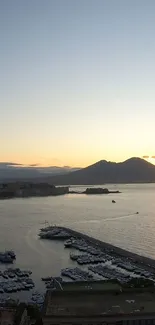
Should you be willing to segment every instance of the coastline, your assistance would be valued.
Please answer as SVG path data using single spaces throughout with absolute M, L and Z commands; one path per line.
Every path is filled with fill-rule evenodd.
M 15 189 L 10 192 L 7 190 L 1 190 L 0 193 L 0 200 L 14 199 L 19 198 L 24 198 L 43 197 L 56 196 L 60 196 L 68 194 L 73 194 L 92 195 L 100 195 L 117 194 L 122 193 L 117 190 L 115 191 L 109 190 L 106 188 L 88 188 L 87 187 L 85 191 L 77 191 L 69 190 L 69 186 L 65 187 L 55 187 L 54 185 L 50 186 L 49 186 L 48 182 L 47 184 L 39 184 L 39 188 L 35 186 L 32 187 L 29 183 L 29 188 L 25 187 L 26 188 L 21 188 Z

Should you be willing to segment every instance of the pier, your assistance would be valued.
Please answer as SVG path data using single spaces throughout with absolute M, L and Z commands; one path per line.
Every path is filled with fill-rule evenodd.
M 117 283 L 123 288 L 132 289 L 138 288 L 141 290 L 150 288 L 154 293 L 155 283 L 155 261 L 122 249 L 110 244 L 101 241 L 92 237 L 69 228 L 64 227 L 50 226 L 52 227 L 43 228 L 39 235 L 41 239 L 45 240 L 47 239 L 52 241 L 57 240 L 64 242 L 64 249 L 67 249 L 71 251 L 69 256 L 73 263 L 78 264 L 78 267 L 67 268 L 60 271 L 59 278 L 61 283 L 71 281 L 73 286 L 76 282 L 80 283 L 82 281 L 88 284 L 90 280 L 94 282 Z M 53 289 L 54 285 L 54 278 L 52 276 L 45 283 L 47 289 Z
M 66 239 L 70 237 L 73 237 L 85 240 L 88 243 L 94 247 L 108 252 L 114 256 L 120 257 L 124 257 L 125 259 L 129 259 L 135 263 L 139 263 L 145 265 L 146 268 L 155 270 L 155 260 L 151 259 L 152 258 L 142 256 L 132 252 L 126 250 L 108 243 L 107 243 L 95 238 L 88 235 L 69 228 L 61 226 L 59 227 L 55 226 L 51 226 L 43 229 L 42 230 L 44 234 L 43 237 L 40 233 L 40 237 L 43 238 L 47 238 L 46 234 L 52 230 L 57 231 L 57 235 L 50 238 L 50 234 L 48 234 L 48 239 Z

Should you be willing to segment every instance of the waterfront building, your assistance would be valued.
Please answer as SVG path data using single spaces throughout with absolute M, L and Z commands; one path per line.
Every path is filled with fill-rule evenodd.
M 30 319 L 27 312 L 27 309 L 26 309 L 24 304 L 20 304 L 20 305 L 12 307 L 0 307 L 0 325 L 29 325 L 30 323 Z
M 63 324 L 70 325 L 115 325 L 155 325 L 155 294 L 150 292 L 129 292 L 119 293 L 115 291 L 105 292 L 101 290 L 89 290 L 88 288 L 85 290 L 79 288 L 79 290 L 71 291 L 65 290 L 62 286 L 62 291 L 60 288 L 54 291 L 47 291 L 43 311 L 42 319 L 43 325 L 59 325 Z

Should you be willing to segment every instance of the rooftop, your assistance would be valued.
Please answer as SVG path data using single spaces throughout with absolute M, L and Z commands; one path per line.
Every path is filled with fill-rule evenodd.
M 68 282 L 64 282 L 60 284 L 59 284 L 58 280 L 56 283 L 55 281 L 55 284 L 57 291 L 61 291 L 74 292 L 80 291 L 80 292 L 84 291 L 88 292 L 88 290 L 91 290 L 99 292 L 100 291 L 105 292 L 109 292 L 111 291 L 116 292 L 120 292 L 122 288 L 120 284 L 114 283 L 109 281 L 105 282 L 105 280 L 101 281 L 88 281 Z
M 44 317 L 56 316 L 60 317 L 65 316 L 101 316 L 106 316 L 127 315 L 131 314 L 132 315 L 151 314 L 155 313 L 155 293 L 145 292 L 138 292 L 140 293 L 133 292 L 116 294 L 116 293 L 109 292 L 104 293 L 100 291 L 85 291 L 80 292 L 80 290 L 75 292 L 59 291 L 47 291 L 44 307 Z
M 0 324 L 2 325 L 6 324 L 13 325 L 14 323 L 14 319 L 16 311 L 16 309 L 8 308 L 0 308 Z

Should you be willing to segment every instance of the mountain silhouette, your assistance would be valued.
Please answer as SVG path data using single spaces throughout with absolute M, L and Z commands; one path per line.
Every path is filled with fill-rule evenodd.
M 50 180 L 56 185 L 83 185 L 111 183 L 150 183 L 155 182 L 155 166 L 143 159 L 139 158 L 131 158 L 123 162 L 118 163 L 114 162 L 109 162 L 105 160 L 102 160 L 94 164 L 82 169 L 62 175 L 53 176 Z

